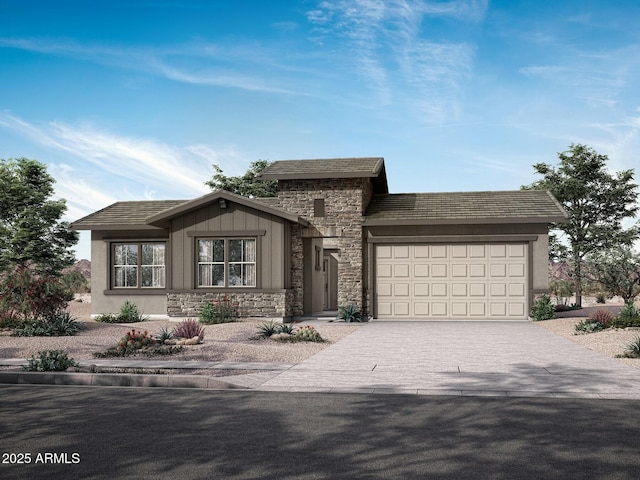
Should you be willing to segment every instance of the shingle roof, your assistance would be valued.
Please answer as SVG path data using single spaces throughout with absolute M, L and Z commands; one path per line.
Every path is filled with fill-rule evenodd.
M 378 176 L 383 165 L 383 159 L 378 157 L 376 158 L 346 158 L 324 159 L 296 160 L 283 160 L 274 162 L 262 171 L 258 176 L 264 179 L 299 179 L 373 177 Z
M 491 223 L 513 222 L 522 223 L 544 223 L 565 221 L 567 217 L 565 211 L 553 196 L 548 191 L 525 190 L 509 191 L 459 192 L 375 195 L 365 214 L 365 224 L 370 225 L 396 224 Z
M 152 200 L 150 201 L 129 201 L 117 202 L 78 220 L 71 224 L 72 228 L 78 230 L 106 229 L 115 228 L 120 229 L 125 226 L 134 226 L 144 228 L 152 228 L 145 224 L 145 219 L 166 210 L 188 202 L 188 200 Z

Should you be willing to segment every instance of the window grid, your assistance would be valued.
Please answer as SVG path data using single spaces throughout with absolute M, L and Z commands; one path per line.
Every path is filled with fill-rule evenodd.
M 165 243 L 125 243 L 113 245 L 113 288 L 164 288 L 166 275 L 165 248 Z
M 256 239 L 237 239 L 198 239 L 198 259 L 197 266 L 198 274 L 197 287 L 256 287 Z

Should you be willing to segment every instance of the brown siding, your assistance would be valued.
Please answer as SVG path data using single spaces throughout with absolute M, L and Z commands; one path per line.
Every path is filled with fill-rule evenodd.
M 172 256 L 175 260 L 172 279 L 172 290 L 191 290 L 195 288 L 195 244 L 194 233 L 237 232 L 264 230 L 265 234 L 258 238 L 258 261 L 260 288 L 268 290 L 285 288 L 284 255 L 285 221 L 269 214 L 227 201 L 227 209 L 221 209 L 217 201 L 171 221 L 171 244 Z

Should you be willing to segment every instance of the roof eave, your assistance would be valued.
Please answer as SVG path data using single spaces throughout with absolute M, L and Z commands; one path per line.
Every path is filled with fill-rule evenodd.
M 535 224 L 542 224 L 566 222 L 567 218 L 559 216 L 547 216 L 543 217 L 518 217 L 486 218 L 471 217 L 459 218 L 437 219 L 427 219 L 423 218 L 411 219 L 365 219 L 362 226 L 413 226 L 428 225 L 485 224 L 514 224 L 518 223 Z
M 98 230 L 102 231 L 143 230 L 162 230 L 166 229 L 159 226 L 150 225 L 146 224 L 92 224 L 78 225 L 74 223 L 69 225 L 72 230 L 81 231 L 89 231 Z

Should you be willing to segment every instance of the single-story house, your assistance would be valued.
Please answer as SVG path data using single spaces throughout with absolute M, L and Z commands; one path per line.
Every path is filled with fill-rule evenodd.
M 549 223 L 566 221 L 568 215 L 550 192 L 534 190 L 389 194 L 383 157 L 275 161 L 260 174 L 261 179 L 278 181 L 277 198 L 249 198 L 218 190 L 192 200 L 163 200 L 118 202 L 72 223 L 74 230 L 91 230 L 92 282 L 92 314 L 113 313 L 128 299 L 153 318 L 196 316 L 203 304 L 225 294 L 235 298 L 243 315 L 288 318 L 337 310 L 339 306 L 356 305 L 372 317 L 382 319 L 526 319 L 536 296 L 548 291 L 547 257 Z

